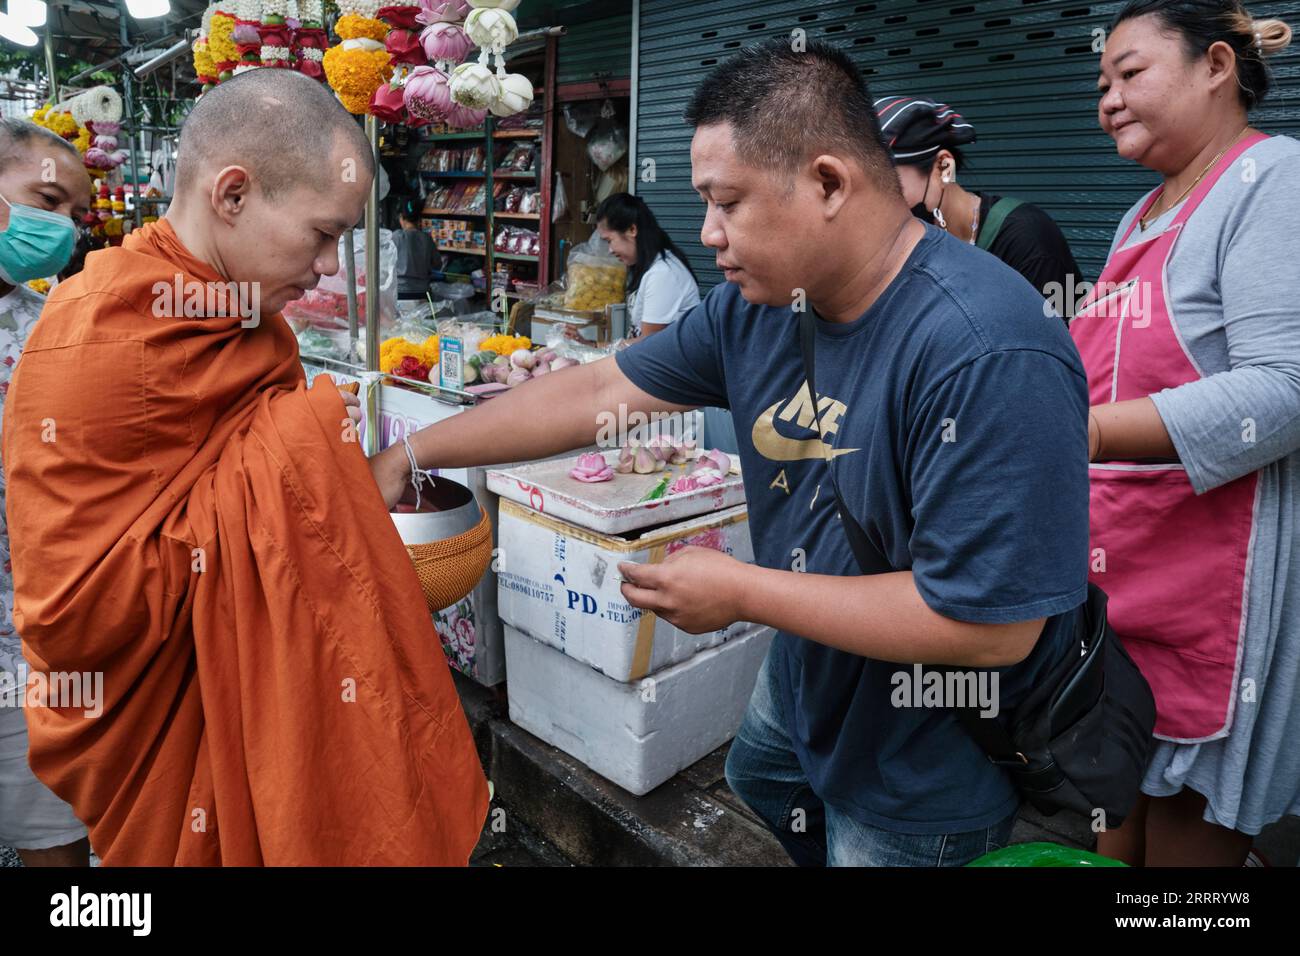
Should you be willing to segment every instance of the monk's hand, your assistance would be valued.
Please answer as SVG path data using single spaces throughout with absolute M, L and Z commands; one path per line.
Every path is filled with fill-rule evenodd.
M 751 566 L 710 548 L 686 547 L 654 565 L 625 562 L 618 565 L 623 581 L 621 590 L 625 599 L 635 606 L 654 613 L 683 631 L 699 634 L 721 629 L 740 619 L 745 577 Z
M 357 395 L 340 388 L 340 397 L 342 398 L 347 414 L 354 424 L 360 424 L 362 415 L 360 399 Z

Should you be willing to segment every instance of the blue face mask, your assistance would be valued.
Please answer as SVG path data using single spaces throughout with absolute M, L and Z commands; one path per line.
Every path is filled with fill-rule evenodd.
M 55 276 L 70 260 L 76 241 L 75 227 L 69 217 L 22 204 L 13 204 L 0 194 L 0 200 L 10 207 L 8 227 L 0 235 L 0 277 L 12 286 L 33 279 Z

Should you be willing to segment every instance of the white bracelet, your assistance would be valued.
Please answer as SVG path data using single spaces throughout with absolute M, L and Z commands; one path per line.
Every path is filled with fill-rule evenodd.
M 432 482 L 431 477 L 426 470 L 420 469 L 411 445 L 407 436 L 403 435 L 402 442 L 406 452 L 410 469 L 410 479 L 415 491 L 415 508 L 418 512 L 421 502 L 421 485 L 427 479 Z

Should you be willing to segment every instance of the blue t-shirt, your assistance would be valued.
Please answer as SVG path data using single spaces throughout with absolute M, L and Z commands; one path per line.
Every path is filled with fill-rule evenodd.
M 998 670 L 1000 714 L 1004 718 L 1042 674 L 1063 659 L 1086 590 L 1088 549 L 1087 397 L 1085 373 L 1063 323 L 1044 317 L 1042 298 L 1022 277 L 995 258 L 930 225 L 901 272 L 867 312 L 847 325 L 817 320 L 816 371 L 824 429 L 834 452 L 833 468 L 848 508 L 898 569 L 911 569 L 920 593 L 934 612 L 966 622 L 1003 623 L 1050 618 L 1027 660 Z M 841 575 L 860 574 L 838 517 L 820 439 L 814 429 L 793 309 L 748 304 L 733 283 L 723 283 L 682 319 L 617 356 L 620 369 L 643 391 L 674 404 L 730 407 L 736 420 L 756 563 L 769 568 Z M 898 674 L 911 666 L 860 657 L 782 631 L 770 651 L 795 750 L 815 793 L 831 806 L 865 823 L 903 833 L 944 833 L 988 827 L 1013 812 L 1019 800 L 1006 772 L 991 764 L 948 709 L 893 705 Z

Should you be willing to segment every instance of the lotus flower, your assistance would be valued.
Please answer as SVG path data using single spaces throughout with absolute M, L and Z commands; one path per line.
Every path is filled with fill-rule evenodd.
M 416 18 L 418 23 L 425 24 L 431 24 L 437 22 L 458 22 L 464 20 L 471 8 L 467 0 L 419 0 L 420 11 Z
M 461 63 L 452 71 L 449 83 L 453 100 L 457 103 L 472 109 L 485 111 L 500 95 L 500 83 L 496 75 L 483 64 L 477 62 Z
M 663 470 L 663 462 L 645 447 L 638 447 L 635 451 L 633 463 L 633 471 L 637 474 L 651 474 Z
M 487 110 L 475 110 L 454 102 L 447 112 L 443 121 L 450 127 L 462 129 L 469 129 L 477 127 L 483 124 L 487 114 Z
M 477 8 L 491 8 L 500 9 L 508 12 L 516 9 L 522 0 L 468 0 L 470 6 Z
M 574 359 L 565 357 L 560 357 L 551 362 L 551 371 L 555 371 L 572 366 L 579 365 L 578 361 Z
M 233 42 L 238 45 L 260 45 L 262 41 L 259 32 L 257 24 L 240 22 L 236 25 L 233 31 L 232 38 Z
M 608 465 L 603 456 L 598 453 L 585 453 L 579 457 L 575 466 L 570 472 L 570 476 L 578 480 L 589 483 L 609 481 L 614 477 L 614 471 Z
M 531 105 L 534 95 L 533 82 L 524 74 L 512 73 L 500 78 L 501 94 L 491 107 L 491 112 L 498 117 L 504 117 L 516 114 L 525 110 Z
M 427 121 L 440 122 L 447 116 L 452 105 L 447 75 L 434 67 L 422 66 L 416 68 L 407 79 L 404 89 L 404 104 L 411 115 Z
M 697 490 L 700 486 L 697 480 L 692 476 L 681 476 L 669 486 L 667 490 L 669 494 L 673 494 Z
M 466 19 L 464 29 L 474 43 L 481 47 L 497 50 L 501 50 L 518 38 L 518 28 L 513 16 L 508 12 L 498 8 L 483 7 L 472 10 Z
M 508 374 L 504 384 L 513 387 L 530 380 L 531 375 L 528 370 L 520 368 L 516 368 Z
M 711 468 L 702 468 L 692 472 L 686 477 L 692 480 L 697 488 L 703 488 L 708 487 L 722 483 L 725 479 L 726 475 Z
M 625 446 L 621 449 L 619 458 L 614 470 L 620 474 L 633 474 L 635 457 L 633 449 Z
M 704 469 L 711 469 L 724 476 L 729 473 L 731 466 L 731 457 L 717 448 L 700 455 L 691 473 Z
M 528 370 L 532 369 L 535 363 L 535 356 L 529 349 L 516 349 L 510 356 L 510 362 L 516 368 Z
M 442 61 L 459 64 L 473 47 L 473 43 L 459 24 L 447 22 L 436 22 L 425 27 L 419 36 L 419 40 L 428 59 L 434 61 Z

